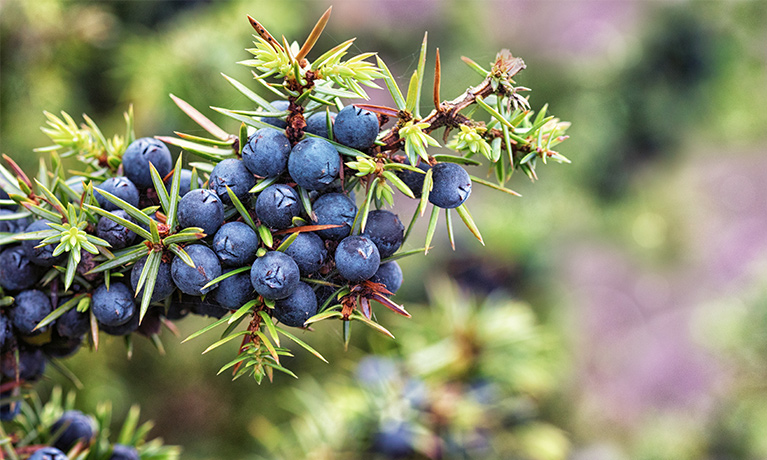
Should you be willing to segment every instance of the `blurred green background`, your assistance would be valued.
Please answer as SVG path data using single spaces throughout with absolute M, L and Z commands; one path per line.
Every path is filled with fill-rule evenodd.
M 288 364 L 300 380 L 281 375 L 265 385 L 214 374 L 232 355 L 226 347 L 201 356 L 208 343 L 202 338 L 179 346 L 180 338 L 164 333 L 166 355 L 161 357 L 147 340 L 137 340 L 133 359 L 126 361 L 122 341 L 108 339 L 99 353 L 84 351 L 64 362 L 84 382 L 78 400 L 86 410 L 107 399 L 123 414 L 133 402 L 142 404 L 144 416 L 158 422 L 153 434 L 185 447 L 184 459 L 272 458 L 302 435 L 300 423 L 289 421 L 355 385 L 354 367 L 370 352 L 391 356 L 418 376 L 418 353 L 413 348 L 424 336 L 447 337 L 456 332 L 429 318 L 437 310 L 426 294 L 438 280 L 450 277 L 464 291 L 500 304 L 510 299 L 530 306 L 536 321 L 554 337 L 552 352 L 535 355 L 551 384 L 510 389 L 508 395 L 530 394 L 536 408 L 534 419 L 557 429 L 534 434 L 530 453 L 521 448 L 453 458 L 616 459 L 754 459 L 767 457 L 767 313 L 767 27 L 766 2 L 563 1 L 339 0 L 335 1 L 132 1 L 0 0 L 0 150 L 33 172 L 37 166 L 33 148 L 46 145 L 43 111 L 90 115 L 106 133 L 122 132 L 122 113 L 133 103 L 138 136 L 199 131 L 168 98 L 171 92 L 201 109 L 212 105 L 246 109 L 248 103 L 220 76 L 222 72 L 246 82 L 247 70 L 235 62 L 247 58 L 252 39 L 247 13 L 261 21 L 274 34 L 301 41 L 331 2 L 334 13 L 317 49 L 325 49 L 354 36 L 356 52 L 377 51 L 404 87 L 414 69 L 423 32 L 429 31 L 429 67 L 439 46 L 443 71 L 442 98 L 450 99 L 478 80 L 459 58 L 465 55 L 484 65 L 503 47 L 524 58 L 528 66 L 516 81 L 532 89 L 529 100 L 536 111 L 548 101 L 551 113 L 574 124 L 560 150 L 574 164 L 542 167 L 535 185 L 519 174 L 509 185 L 524 195 L 519 199 L 476 188 L 468 203 L 485 238 L 486 248 L 460 229 L 455 253 L 440 229 L 434 252 L 402 261 L 406 282 L 396 298 L 414 314 L 410 321 L 378 314 L 398 338 L 395 343 L 358 328 L 349 351 L 344 352 L 338 323 L 318 325 L 315 332 L 300 334 L 330 360 L 329 366 L 301 351 Z M 464 369 L 448 375 L 423 373 L 429 387 L 436 390 L 473 377 Z M 488 366 L 507 369 L 522 365 L 512 353 L 487 356 Z M 207 320 L 189 318 L 178 324 L 183 338 Z M 45 385 L 72 385 L 52 369 Z M 503 385 L 509 383 L 485 368 L 476 375 Z M 204 110 L 207 115 L 234 133 L 237 126 Z M 390 104 L 386 92 L 372 92 L 373 103 Z M 501 439 L 508 426 L 493 426 L 489 437 Z M 410 217 L 412 206 L 400 195 L 402 215 Z

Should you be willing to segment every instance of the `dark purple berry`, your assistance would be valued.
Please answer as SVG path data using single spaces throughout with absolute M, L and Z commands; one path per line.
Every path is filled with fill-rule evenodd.
M 383 210 L 375 210 L 369 212 L 365 230 L 362 234 L 370 238 L 376 245 L 382 259 L 393 255 L 400 247 L 403 241 L 405 228 L 397 215 L 389 211 Z
M 213 249 L 224 267 L 237 267 L 251 264 L 255 259 L 258 248 L 259 240 L 257 233 L 247 224 L 240 222 L 230 222 L 223 225 L 216 233 L 213 239 L 212 249 Z
M 157 139 L 145 137 L 136 140 L 127 147 L 123 155 L 122 160 L 124 174 L 137 188 L 146 189 L 153 186 L 149 164 L 153 164 L 162 179 L 172 170 L 172 160 L 170 152 L 166 145 Z
M 261 257 L 256 259 L 251 268 L 251 282 L 253 287 L 257 293 L 268 299 L 282 299 L 287 297 L 295 290 L 300 278 L 300 272 L 298 266 L 292 258 L 282 252 L 272 251 Z
M 139 328 L 140 318 L 140 312 L 138 308 L 135 308 L 133 314 L 125 323 L 115 326 L 106 325 L 100 322 L 98 324 L 99 330 L 107 334 L 114 336 L 125 336 L 135 332 Z
M 152 303 L 161 301 L 165 299 L 174 292 L 176 288 L 171 275 L 171 262 L 161 261 L 158 267 L 158 272 L 155 278 L 155 282 L 150 301 Z M 131 271 L 130 281 L 132 289 L 135 293 L 142 272 L 146 262 L 147 258 L 143 257 L 135 263 Z M 135 299 L 143 299 L 144 288 L 142 285 L 142 289 L 136 294 Z
M 391 261 L 382 264 L 370 280 L 370 281 L 383 284 L 389 292 L 395 294 L 401 286 L 403 281 L 403 273 L 400 267 L 396 261 Z
M 266 188 L 258 195 L 255 205 L 256 214 L 261 221 L 270 228 L 277 229 L 285 229 L 292 226 L 292 219 L 300 214 L 302 207 L 299 196 L 294 189 L 287 185 L 283 184 L 273 184 Z
M 337 247 L 335 254 L 336 267 L 340 275 L 344 278 L 352 282 L 359 282 L 368 279 L 374 275 L 378 269 L 380 264 L 380 255 L 376 246 L 370 238 L 363 236 L 349 236 L 342 240 Z
M 227 309 L 232 310 L 237 309 L 248 302 L 256 298 L 256 294 L 250 280 L 250 273 L 245 271 L 226 278 L 218 283 L 218 287 L 210 294 L 216 302 Z M 228 269 L 224 274 L 229 271 Z
M 424 173 L 419 173 L 414 171 L 402 169 L 397 171 L 397 175 L 408 187 L 416 198 L 420 198 L 422 195 L 424 179 L 425 177 L 425 172 L 432 167 L 426 162 L 420 159 L 417 168 L 424 172 Z M 405 164 L 411 164 L 407 160 Z
M 200 297 L 193 297 L 184 295 L 183 298 L 188 299 L 184 302 L 192 301 L 191 306 L 191 312 L 196 315 L 220 319 L 230 311 L 229 309 L 220 305 L 213 300 L 211 295 L 206 296 L 204 300 Z
M 227 159 L 218 163 L 211 173 L 209 180 L 209 188 L 215 191 L 218 196 L 224 204 L 231 205 L 232 201 L 227 191 L 227 186 L 241 202 L 246 203 L 249 196 L 249 191 L 256 185 L 256 180 L 252 173 L 247 169 L 242 161 L 237 159 Z
M 262 117 L 261 121 L 281 129 L 285 129 L 287 127 L 287 123 L 284 119 L 273 117 Z M 289 107 L 289 101 L 285 100 L 279 100 L 271 102 L 272 107 L 279 111 L 287 111 Z
M 325 239 L 339 240 L 349 235 L 357 212 L 357 208 L 353 201 L 345 195 L 338 193 L 329 193 L 319 197 L 312 206 L 312 210 L 316 218 L 315 224 L 320 225 L 341 225 L 341 227 L 332 228 L 316 231 L 318 235 Z
M 69 357 L 76 353 L 80 349 L 82 342 L 82 337 L 74 338 L 61 337 L 58 333 L 54 332 L 51 336 L 51 341 L 41 346 L 41 348 L 45 355 L 51 358 L 56 358 L 61 359 Z
M 327 258 L 327 251 L 323 241 L 317 234 L 309 232 L 299 233 L 295 240 L 291 243 L 285 251 L 286 254 L 293 258 L 302 274 L 306 275 L 317 272 L 325 262 Z
M 326 304 L 330 306 L 338 304 L 339 299 L 338 299 L 336 294 L 339 288 L 335 286 L 319 285 L 315 293 L 318 300 L 318 304 L 320 307 Z
M 215 253 L 205 245 L 199 244 L 193 244 L 184 248 L 194 264 L 194 267 L 189 266 L 179 257 L 174 258 L 171 267 L 171 275 L 176 286 L 183 292 L 190 295 L 200 296 L 207 293 L 216 287 L 215 286 L 204 288 L 204 286 L 214 279 L 221 275 L 221 265 L 219 260 Z
M 0 359 L 0 370 L 5 379 L 10 380 L 15 380 L 18 372 L 18 379 L 22 381 L 36 381 L 43 375 L 46 365 L 46 359 L 41 349 L 37 348 L 20 348 L 18 351 L 18 363 L 13 352 L 8 352 L 2 355 L 2 359 Z
M 107 289 L 107 284 L 102 284 L 93 292 L 91 306 L 91 310 L 98 321 L 103 324 L 109 326 L 118 326 L 124 324 L 130 320 L 136 310 L 133 291 L 122 282 L 116 282 L 112 281 Z
M 76 443 L 81 442 L 87 446 L 92 442 L 95 434 L 95 424 L 92 418 L 77 410 L 68 410 L 51 426 L 50 432 L 56 436 L 53 446 L 64 451 L 69 451 Z
M 53 253 L 57 245 L 55 244 L 49 244 L 39 247 L 42 239 L 36 240 L 26 240 L 21 242 L 28 259 L 33 263 L 39 266 L 48 267 L 59 264 L 65 260 L 66 254 L 63 253 L 54 257 Z M 37 220 L 28 226 L 25 232 L 28 233 L 52 229 L 48 225 L 48 221 L 42 220 Z
M 372 146 L 378 134 L 380 127 L 377 116 L 372 112 L 351 105 L 343 108 L 336 117 L 333 130 L 335 136 L 339 143 L 358 150 L 365 150 Z
M 280 175 L 286 171 L 288 159 L 291 149 L 291 145 L 287 137 L 282 131 L 271 128 L 264 128 L 257 131 L 249 138 L 248 143 L 242 148 L 242 161 L 248 170 L 255 175 L 262 177 L 275 177 Z
M 323 109 L 323 111 L 312 114 L 306 120 L 305 132 L 329 139 L 327 123 L 327 114 Z M 337 115 L 335 112 L 330 112 L 331 126 L 332 126 Z
M 82 337 L 84 335 L 90 330 L 90 318 L 88 313 L 81 313 L 77 311 L 76 304 L 56 320 L 56 330 L 60 336 L 73 339 Z M 63 298 L 59 300 L 59 307 L 71 299 L 69 298 Z
M 317 138 L 307 138 L 294 145 L 288 161 L 288 171 L 295 182 L 300 186 L 308 190 L 324 190 L 338 177 L 341 165 L 341 160 L 338 152 L 332 144 L 325 139 Z
M 7 290 L 16 291 L 26 289 L 35 285 L 42 274 L 40 268 L 29 260 L 22 246 L 13 246 L 6 249 L 0 253 L 0 286 Z
M 34 329 L 46 316 L 50 314 L 53 310 L 49 297 L 39 290 L 27 290 L 15 295 L 14 306 L 11 312 L 11 316 L 14 327 L 23 335 L 36 335 L 49 329 L 49 326 L 45 326 L 34 331 Z
M 96 236 L 105 240 L 112 246 L 111 250 L 117 250 L 122 249 L 130 245 L 136 239 L 136 234 L 124 226 L 106 217 L 101 217 L 96 228 Z M 118 216 L 135 224 L 134 219 L 122 210 L 116 210 L 112 213 Z
M 187 316 L 191 312 L 193 305 L 195 305 L 199 299 L 199 297 L 189 296 L 180 292 L 178 292 L 171 297 L 171 300 L 165 313 L 165 317 L 173 321 L 182 319 Z
M 178 208 L 178 219 L 180 227 L 200 227 L 208 235 L 214 235 L 224 222 L 224 210 L 222 202 L 214 191 L 205 189 L 196 189 L 189 192 L 179 201 Z
M 274 315 L 276 319 L 287 326 L 296 327 L 303 327 L 306 320 L 313 316 L 317 313 L 317 298 L 311 287 L 307 283 L 299 282 L 294 290 L 288 297 L 275 301 Z
M 137 207 L 139 203 L 139 192 L 136 186 L 127 177 L 112 177 L 102 183 L 94 188 L 94 195 L 101 208 L 108 211 L 112 211 L 120 209 L 117 205 L 106 199 L 99 191 L 102 190 L 121 199 L 131 205 Z
M 461 205 L 470 195 L 472 186 L 470 177 L 464 168 L 457 164 L 444 162 L 446 163 L 439 163 L 432 168 L 433 172 L 433 186 L 429 196 L 429 201 L 436 206 L 442 208 L 455 208 Z
M 181 169 L 180 173 L 179 184 L 179 196 L 182 197 L 186 195 L 192 188 L 192 171 L 185 169 Z M 170 189 L 172 184 L 173 176 L 172 176 L 165 182 L 166 191 L 170 194 Z M 203 180 L 198 177 L 197 182 L 195 189 L 203 188 Z

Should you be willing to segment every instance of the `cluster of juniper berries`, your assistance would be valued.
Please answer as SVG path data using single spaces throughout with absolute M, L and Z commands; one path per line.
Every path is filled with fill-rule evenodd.
M 344 189 L 341 175 L 345 165 L 333 144 L 327 141 L 327 119 L 331 120 L 335 141 L 362 151 L 372 147 L 381 127 L 375 113 L 349 105 L 336 114 L 319 113 L 308 117 L 306 131 L 313 134 L 292 145 L 284 133 L 285 120 L 265 117 L 263 121 L 274 126 L 255 130 L 241 150 L 241 157 L 219 161 L 206 180 L 187 169 L 174 170 L 170 151 L 164 143 L 154 138 L 139 138 L 126 147 L 118 174 L 93 186 L 93 198 L 104 213 L 95 224 L 86 225 L 85 232 L 101 239 L 112 252 L 133 246 L 138 235 L 113 216 L 137 224 L 133 218 L 107 197 L 107 193 L 138 209 L 155 205 L 158 192 L 152 183 L 151 164 L 170 188 L 172 175 L 179 174 L 178 228 L 199 228 L 198 240 L 183 247 L 192 264 L 168 251 L 163 253 L 154 284 L 150 308 L 140 324 L 138 285 L 147 256 L 113 270 L 109 279 L 83 272 L 88 287 L 75 283 L 63 290 L 59 279 L 50 277 L 66 260 L 64 252 L 57 254 L 57 245 L 32 238 L 4 246 L 0 255 L 0 286 L 14 301 L 0 316 L 0 344 L 6 352 L 2 365 L 3 380 L 35 381 L 42 374 L 47 356 L 64 357 L 75 352 L 91 329 L 92 317 L 101 332 L 121 336 L 137 331 L 149 335 L 157 331 L 160 318 L 178 320 L 190 312 L 219 318 L 259 297 L 273 303 L 272 316 L 286 326 L 301 327 L 340 287 L 370 281 L 369 286 L 386 296 L 397 292 L 404 278 L 396 261 L 387 261 L 402 245 L 405 228 L 398 216 L 389 210 L 370 210 L 363 232 L 351 234 L 358 211 L 353 192 Z M 437 206 L 451 209 L 463 203 L 472 189 L 467 171 L 453 163 L 437 163 L 434 167 L 433 186 L 429 199 Z M 0 221 L 0 232 L 20 234 L 50 230 L 51 221 L 22 218 Z M 236 212 L 228 188 L 257 223 L 269 228 L 275 240 L 267 246 L 257 231 Z M 399 177 L 418 194 L 425 175 L 404 169 Z M 177 230 L 167 228 L 167 217 L 158 211 L 150 217 L 158 222 L 161 233 L 172 234 Z M 306 214 L 295 185 L 310 193 L 312 215 Z M 69 303 L 72 307 L 42 327 L 37 326 L 55 310 Z M 86 179 L 68 180 L 72 190 L 85 195 Z M 255 194 L 250 191 L 263 179 L 272 183 Z M 5 205 L 0 212 L 10 215 L 18 211 L 15 206 Z M 278 242 L 291 235 L 295 238 L 277 251 Z M 218 277 L 249 266 L 211 285 Z M 87 299 L 89 309 L 74 308 Z M 420 169 L 432 167 L 423 161 Z

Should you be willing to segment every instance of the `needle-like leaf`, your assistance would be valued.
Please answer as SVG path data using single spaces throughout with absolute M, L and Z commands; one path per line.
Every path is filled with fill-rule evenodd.
M 300 62 L 302 60 L 307 56 L 321 35 L 330 17 L 332 9 L 332 5 L 323 14 L 315 25 L 308 37 L 299 51 L 296 55 L 296 60 Z

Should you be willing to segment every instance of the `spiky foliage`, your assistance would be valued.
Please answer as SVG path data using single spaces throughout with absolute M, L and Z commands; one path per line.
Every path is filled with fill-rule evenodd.
M 60 387 L 54 387 L 46 403 L 37 392 L 18 393 L 14 396 L 3 398 L 0 404 L 20 405 L 20 414 L 11 422 L 3 423 L 0 435 L 3 457 L 13 460 L 19 460 L 46 446 L 50 446 L 61 434 L 62 428 L 57 429 L 55 424 L 65 412 L 75 410 L 75 394 L 71 392 L 65 394 Z M 94 423 L 94 438 L 91 443 L 78 442 L 67 452 L 68 458 L 79 460 L 108 460 L 116 444 L 135 448 L 142 460 L 174 460 L 180 458 L 181 450 L 178 446 L 164 445 L 161 438 L 148 439 L 149 434 L 154 424 L 151 420 L 140 424 L 140 407 L 136 405 L 132 406 L 116 435 L 111 431 L 112 423 L 112 405 L 107 402 L 99 405 L 94 414 L 86 414 Z
M 403 94 L 385 63 L 374 52 L 348 57 L 354 39 L 344 42 L 311 59 L 312 51 L 331 15 L 328 8 L 302 45 L 274 38 L 260 22 L 248 17 L 256 32 L 252 58 L 240 63 L 251 69 L 256 88 L 223 76 L 257 108 L 238 109 L 211 107 L 239 123 L 233 132 L 221 127 L 179 97 L 171 95 L 172 100 L 210 136 L 179 133 L 155 138 L 203 159 L 192 163 L 191 188 L 197 188 L 199 178 L 215 191 L 223 207 L 223 223 L 238 221 L 249 225 L 258 236 L 258 258 L 270 251 L 286 251 L 301 232 L 324 232 L 347 224 L 318 223 L 313 207 L 325 190 L 309 190 L 311 182 L 296 181 L 287 171 L 271 178 L 244 172 L 250 190 L 234 192 L 237 185 L 214 172 L 219 165 L 230 165 L 242 171 L 244 149 L 259 128 L 275 128 L 267 119 L 278 118 L 290 147 L 317 136 L 306 131 L 308 117 L 316 113 L 325 117 L 329 143 L 340 155 L 339 174 L 328 187 L 337 194 L 360 197 L 348 233 L 354 236 L 365 234 L 371 211 L 395 204 L 395 189 L 411 199 L 421 196 L 414 215 L 401 234 L 404 244 L 419 217 L 423 216 L 439 193 L 434 171 L 446 162 L 466 166 L 486 166 L 496 182 L 468 174 L 460 200 L 443 205 L 450 243 L 455 248 L 453 218 L 455 213 L 481 243 L 481 235 L 465 202 L 473 182 L 516 196 L 505 184 L 516 169 L 535 179 L 535 168 L 550 159 L 566 163 L 567 159 L 552 149 L 564 139 L 568 124 L 548 115 L 546 105 L 535 117 L 514 78 L 525 66 L 523 61 L 502 50 L 488 70 L 467 58 L 463 60 L 480 75 L 481 81 L 450 101 L 440 98 L 441 67 L 438 49 L 435 55 L 433 110 L 424 116 L 420 112 L 428 45 L 424 35 L 417 66 Z M 46 220 L 49 230 L 0 236 L 0 245 L 38 239 L 36 250 L 51 245 L 52 258 L 66 254 L 66 262 L 49 268 L 38 284 L 53 300 L 70 295 L 75 299 L 57 306 L 37 327 L 48 326 L 74 308 L 90 317 L 90 343 L 97 346 L 99 323 L 91 309 L 90 294 L 96 286 L 118 282 L 133 285 L 142 332 L 161 348 L 156 329 L 145 324 L 147 316 L 164 323 L 170 307 L 183 301 L 178 292 L 168 298 L 165 290 L 175 290 L 166 267 L 180 263 L 196 268 L 206 284 L 199 290 L 206 293 L 250 270 L 249 266 L 233 267 L 209 277 L 183 248 L 191 244 L 211 245 L 213 236 L 194 226 L 184 227 L 179 211 L 183 159 L 181 154 L 170 171 L 150 163 L 151 187 L 141 190 L 138 204 L 97 188 L 100 182 L 124 173 L 123 154 L 134 139 L 132 110 L 126 113 L 126 134 L 108 139 L 88 116 L 80 127 L 64 112 L 61 118 L 48 114 L 48 125 L 43 130 L 55 144 L 40 151 L 51 152 L 52 170 L 43 161 L 37 178 L 31 181 L 10 158 L 6 157 L 10 170 L 0 166 L 0 184 L 22 211 L 2 218 L 33 216 Z M 318 352 L 276 321 L 277 301 L 256 294 L 228 313 L 211 304 L 210 295 L 193 297 L 193 310 L 205 304 L 209 315 L 224 317 L 188 337 L 193 338 L 222 325 L 223 333 L 207 350 L 238 340 L 238 353 L 221 371 L 231 369 L 235 378 L 248 374 L 260 382 L 275 370 L 295 375 L 282 364 L 291 351 L 280 343 L 284 336 L 324 360 Z M 391 293 L 384 284 L 367 280 L 353 282 L 343 278 L 335 266 L 334 252 L 338 242 L 326 237 L 327 256 L 317 273 L 304 273 L 300 280 L 318 292 L 319 304 L 299 327 L 334 318 L 341 321 L 345 344 L 349 342 L 352 322 L 359 322 L 393 338 L 393 334 L 378 323 L 373 310 L 373 302 L 408 318 L 408 310 L 391 299 Z M 378 122 L 368 147 L 351 148 L 336 137 L 330 109 L 342 110 L 350 99 L 368 99 L 364 88 L 379 88 L 379 83 L 391 93 L 393 107 L 353 104 Z M 276 183 L 293 189 L 300 209 L 287 228 L 271 229 L 256 213 L 251 199 Z M 99 219 L 107 219 L 137 236 L 132 246 L 112 252 L 108 242 L 94 235 Z M 380 261 L 385 263 L 430 249 L 443 208 L 432 205 L 424 244 L 419 248 L 402 250 Z M 65 155 L 79 161 L 79 170 L 65 172 L 60 161 Z M 424 175 L 417 191 L 402 178 L 405 174 Z M 438 149 L 444 146 L 454 149 L 449 155 Z M 442 128 L 442 144 L 434 135 Z M 12 302 L 12 297 L 0 297 L 0 302 Z M 271 101 L 258 94 L 268 92 Z M 80 176 L 74 182 L 68 174 Z

